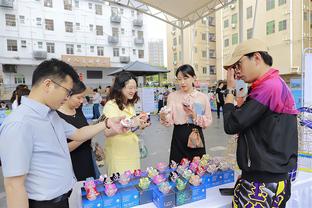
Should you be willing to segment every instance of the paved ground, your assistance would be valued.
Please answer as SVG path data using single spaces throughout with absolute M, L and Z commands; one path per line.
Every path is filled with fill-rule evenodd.
M 142 159 L 142 169 L 144 169 L 148 166 L 154 166 L 158 162 L 164 161 L 167 162 L 169 157 L 169 151 L 172 133 L 172 128 L 168 128 L 161 126 L 156 116 L 152 116 L 152 126 L 144 131 L 145 132 L 140 133 L 140 137 L 144 142 L 148 150 L 148 156 L 144 159 Z M 204 131 L 205 140 L 207 151 L 207 153 L 213 156 L 223 156 L 225 153 L 227 141 L 228 136 L 223 132 L 223 123 L 222 119 L 217 119 L 215 113 L 213 113 L 213 122 L 211 126 Z M 6 208 L 5 197 L 3 183 L 2 168 L 0 174 L 0 208 Z M 103 134 L 101 134 L 96 137 L 99 143 L 103 144 Z

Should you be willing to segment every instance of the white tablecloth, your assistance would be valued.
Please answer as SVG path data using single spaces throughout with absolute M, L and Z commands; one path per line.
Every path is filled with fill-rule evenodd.
M 287 203 L 287 208 L 312 208 L 312 173 L 303 172 L 299 171 L 296 181 L 292 185 L 292 194 L 290 199 Z M 185 208 L 226 208 L 231 206 L 232 196 L 222 196 L 219 191 L 219 188 L 226 187 L 226 188 L 233 187 L 235 183 L 225 184 L 220 186 L 207 189 L 207 199 L 199 201 L 184 205 L 178 207 Z M 80 189 L 82 185 L 82 182 L 78 182 L 73 189 L 73 192 L 70 198 L 70 208 L 81 208 L 81 193 Z M 136 206 L 136 208 L 153 208 L 157 207 L 152 203 Z

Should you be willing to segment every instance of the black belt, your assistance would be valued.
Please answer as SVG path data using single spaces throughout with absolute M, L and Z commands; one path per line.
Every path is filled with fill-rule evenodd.
M 72 190 L 68 191 L 68 192 L 53 199 L 49 200 L 39 201 L 31 199 L 29 199 L 29 202 L 34 205 L 37 204 L 51 204 L 58 203 L 62 201 L 66 200 L 70 197 Z

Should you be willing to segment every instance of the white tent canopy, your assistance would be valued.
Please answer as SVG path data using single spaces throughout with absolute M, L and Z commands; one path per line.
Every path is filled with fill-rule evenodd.
M 108 2 L 133 9 L 143 13 L 154 17 L 178 28 L 182 30 L 185 28 L 190 26 L 199 20 L 211 14 L 229 4 L 234 0 L 103 0 Z

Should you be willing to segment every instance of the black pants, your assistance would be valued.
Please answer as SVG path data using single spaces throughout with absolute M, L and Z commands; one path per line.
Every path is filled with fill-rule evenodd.
M 47 201 L 41 202 L 37 201 L 29 200 L 29 208 L 69 208 L 68 197 L 67 199 L 56 203 L 50 202 L 45 202 Z
M 158 113 L 159 113 L 161 109 L 164 105 L 164 104 L 163 100 L 159 100 L 158 103 Z
M 220 102 L 222 103 L 217 102 L 217 115 L 219 119 L 220 117 L 220 107 L 221 109 L 221 106 L 223 111 L 224 102 Z

